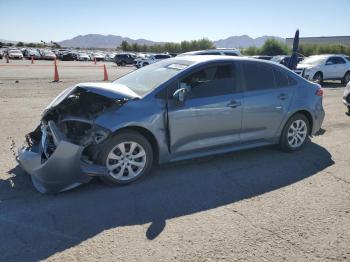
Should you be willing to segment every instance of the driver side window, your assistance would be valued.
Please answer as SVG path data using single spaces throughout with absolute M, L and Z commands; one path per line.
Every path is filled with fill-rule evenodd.
M 186 77 L 180 81 L 180 88 L 184 88 L 187 90 L 188 98 L 191 99 L 206 97 L 223 95 L 235 92 L 235 88 L 237 91 L 237 80 L 236 80 L 234 64 L 227 64 L 225 65 L 220 65 L 207 67 L 191 74 Z

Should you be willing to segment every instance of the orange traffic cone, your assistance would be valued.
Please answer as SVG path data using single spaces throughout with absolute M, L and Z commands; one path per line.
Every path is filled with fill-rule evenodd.
M 34 59 L 32 55 L 31 58 L 31 64 L 34 64 Z
M 94 63 L 96 66 L 96 58 L 94 56 Z
M 56 60 L 55 59 L 54 68 L 54 78 L 53 82 L 59 82 L 59 77 L 57 65 Z
M 9 57 L 10 56 L 6 55 L 6 63 L 9 63 Z
M 105 63 L 104 65 L 104 81 L 108 81 L 108 75 Z

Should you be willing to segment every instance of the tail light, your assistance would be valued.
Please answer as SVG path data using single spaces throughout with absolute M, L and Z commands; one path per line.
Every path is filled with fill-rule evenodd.
M 316 95 L 322 97 L 324 96 L 324 92 L 322 88 L 318 88 L 316 92 Z

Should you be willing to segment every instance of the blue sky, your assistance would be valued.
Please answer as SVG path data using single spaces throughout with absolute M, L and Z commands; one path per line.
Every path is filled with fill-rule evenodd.
M 57 1 L 45 0 L 32 1 L 28 0 L 0 0 L 0 39 L 31 41 L 58 41 L 89 33 L 110 34 L 125 36 L 133 38 L 144 38 L 156 41 L 176 41 L 196 39 L 204 37 L 214 40 L 226 38 L 232 35 L 241 35 L 246 34 L 253 37 L 268 35 L 287 37 L 293 36 L 296 28 L 300 28 L 300 36 L 325 36 L 350 35 L 350 24 L 349 20 L 350 0 L 259 0 L 242 0 L 238 1 L 230 0 L 202 0 L 198 1 L 182 0 L 147 0 L 143 1 L 93 0 L 61 0 Z

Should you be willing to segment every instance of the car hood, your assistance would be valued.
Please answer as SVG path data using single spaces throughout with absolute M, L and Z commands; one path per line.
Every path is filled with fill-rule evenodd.
M 58 105 L 78 88 L 81 88 L 89 92 L 101 95 L 115 100 L 122 99 L 130 99 L 139 98 L 141 97 L 124 85 L 112 83 L 81 83 L 77 85 L 69 88 L 63 91 L 46 107 L 45 111 L 49 109 Z
M 309 69 L 315 67 L 315 65 L 309 64 L 298 64 L 297 67 L 297 69 Z

